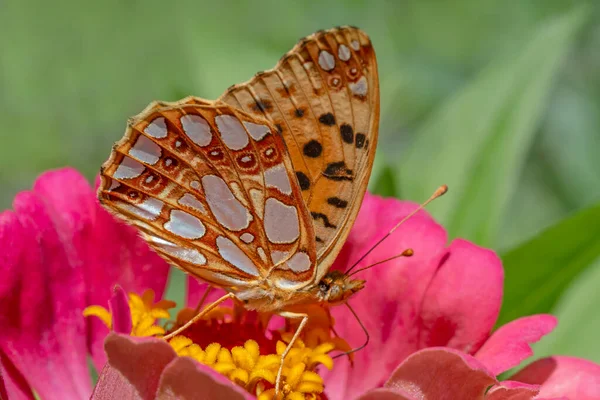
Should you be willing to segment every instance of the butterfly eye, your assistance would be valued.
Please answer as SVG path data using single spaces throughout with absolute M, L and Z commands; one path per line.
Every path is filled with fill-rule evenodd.
M 319 284 L 319 288 L 321 292 L 326 293 L 329 291 L 330 287 L 330 286 L 327 282 L 321 281 Z

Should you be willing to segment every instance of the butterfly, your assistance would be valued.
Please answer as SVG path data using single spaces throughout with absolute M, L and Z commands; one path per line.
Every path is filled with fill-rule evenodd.
M 364 287 L 364 282 L 330 268 L 345 242 L 358 212 L 368 184 L 377 145 L 379 118 L 379 87 L 376 57 L 368 35 L 357 28 L 345 26 L 318 32 L 300 40 L 271 70 L 260 72 L 247 82 L 234 85 L 215 101 L 190 96 L 176 102 L 154 102 L 129 121 L 124 137 L 114 145 L 110 158 L 102 166 L 98 197 L 104 207 L 140 230 L 142 236 L 155 251 L 171 264 L 210 284 L 224 289 L 228 294 L 219 300 L 235 298 L 251 310 L 274 312 L 288 318 L 303 318 L 282 359 L 286 356 L 308 319 L 308 315 L 290 311 L 291 306 L 317 303 L 340 304 Z M 276 387 L 278 392 L 281 377 L 280 367 Z

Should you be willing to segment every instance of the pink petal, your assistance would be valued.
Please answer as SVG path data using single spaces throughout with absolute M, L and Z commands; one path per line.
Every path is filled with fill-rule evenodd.
M 533 355 L 530 344 L 538 341 L 545 335 L 552 331 L 557 324 L 557 320 L 554 316 L 548 315 L 537 315 L 518 319 L 507 324 L 495 331 L 476 354 L 475 357 L 488 367 L 493 373 L 497 375 L 507 370 L 520 364 L 520 362 Z
M 408 357 L 393 373 L 384 386 L 390 389 L 406 391 L 419 400 L 464 399 L 474 400 L 483 399 L 487 388 L 497 382 L 494 376 L 480 363 L 473 357 L 455 350 L 446 348 L 429 348 L 415 353 Z
M 119 371 L 113 368 L 109 364 L 105 364 L 99 376 L 97 384 L 89 400 L 112 400 L 116 398 L 132 400 L 144 400 L 139 394 L 136 389 L 128 380 L 123 377 Z
M 23 400 L 34 400 L 35 398 L 26 380 L 7 357 L 6 357 L 0 349 L 0 399 Z
M 360 210 L 346 243 L 337 258 L 334 269 L 346 270 L 362 256 L 394 226 L 418 207 L 417 203 L 402 201 L 392 198 L 384 198 L 367 192 L 362 203 Z M 400 253 L 407 248 L 412 248 L 416 251 L 412 259 L 421 261 L 431 259 L 444 245 L 446 241 L 446 236 L 445 232 L 426 211 L 422 210 L 406 222 L 365 259 L 358 268 Z M 388 270 L 392 267 L 386 265 L 382 265 L 363 275 L 385 275 L 381 270 Z
M 556 356 L 535 361 L 515 375 L 510 379 L 531 384 L 540 384 L 541 388 L 539 398 L 564 397 L 574 400 L 585 400 L 600 399 L 600 365 L 594 363 L 590 361 L 573 357 Z
M 222 375 L 207 367 L 196 362 L 192 359 L 187 357 L 177 357 L 164 370 L 160 380 L 160 384 L 157 397 L 164 400 L 246 400 L 256 399 L 234 384 Z
M 168 264 L 153 251 L 139 235 L 136 229 L 119 221 L 99 205 L 94 191 L 83 177 L 73 170 L 64 170 L 62 175 L 52 177 L 54 181 L 46 184 L 50 196 L 50 188 L 57 186 L 69 186 L 72 192 L 79 194 L 81 209 L 75 204 L 66 209 L 74 226 L 78 228 L 74 232 L 85 268 L 85 275 L 87 287 L 87 305 L 96 305 L 107 306 L 114 285 L 118 284 L 127 292 L 143 293 L 146 289 L 153 289 L 157 299 L 161 299 L 165 288 L 169 270 Z M 108 330 L 104 324 L 96 318 L 87 318 L 89 350 L 97 370 L 100 370 L 106 361 L 103 345 Z
M 539 392 L 539 385 L 530 385 L 512 381 L 504 381 L 492 387 L 488 392 L 485 398 L 487 400 L 529 400 L 534 399 Z
M 397 390 L 391 390 L 383 388 L 379 388 L 370 391 L 360 396 L 355 400 L 421 400 L 403 391 Z
M 3 311 L 0 315 L 0 319 L 7 315 L 6 312 L 11 312 L 7 299 L 14 294 L 12 290 L 18 285 L 21 278 L 21 272 L 16 266 L 27 244 L 27 241 L 24 235 L 25 231 L 21 225 L 13 211 L 8 210 L 0 213 L 0 243 L 2 247 L 2 251 L 0 251 L 0 264 L 3 275 L 0 281 L 0 305 Z
M 125 292 L 118 284 L 113 290 L 113 295 L 109 301 L 109 306 L 112 318 L 112 330 L 118 333 L 130 334 L 132 330 L 132 326 L 131 311 L 129 306 L 127 294 Z
M 446 232 L 424 212 L 420 212 L 399 228 L 360 264 L 365 265 L 399 254 L 408 247 L 414 249 L 415 255 L 410 258 L 401 258 L 359 273 L 356 277 L 367 280 L 366 288 L 349 300 L 371 335 L 370 345 L 363 351 L 356 353 L 354 369 L 344 358 L 338 359 L 332 372 L 323 373 L 326 380 L 325 388 L 330 400 L 347 399 L 381 385 L 397 365 L 407 356 L 418 349 L 417 344 L 418 331 L 416 321 L 424 294 L 437 266 L 431 262 L 443 249 L 446 241 Z M 367 194 L 355 225 L 336 263 L 337 268 L 345 269 L 373 246 L 396 222 L 416 208 L 415 204 L 386 199 Z M 333 311 L 336 321 L 335 330 L 355 348 L 365 342 L 365 337 L 356 320 L 345 307 L 335 307 Z
M 12 287 L 0 305 L 3 327 L 0 331 L 0 346 L 6 355 L 43 399 L 79 399 L 89 396 L 91 385 L 86 359 L 85 323 L 81 314 L 85 304 L 84 281 L 80 262 L 56 211 L 45 198 L 34 192 L 22 192 L 15 198 L 14 205 L 15 213 L 2 213 L 2 236 L 13 235 L 12 239 L 20 243 L 9 251 L 10 255 L 2 259 L 1 269 L 6 272 Z
M 494 324 L 499 312 L 502 298 L 503 272 L 501 261 L 494 252 L 477 246 L 464 240 L 458 239 L 451 244 L 446 253 L 440 257 L 439 268 L 425 295 L 421 313 L 419 348 L 438 346 L 447 346 L 472 354 L 483 344 Z
M 104 369 L 103 378 L 99 380 L 94 392 L 93 399 L 102 399 L 125 398 L 124 395 L 133 391 L 142 399 L 154 398 L 158 388 L 161 374 L 167 365 L 178 356 L 165 340 L 154 338 L 136 338 L 111 332 L 106 339 L 105 346 L 109 368 L 115 370 Z M 112 393 L 112 397 L 105 397 L 111 395 L 110 390 L 118 387 L 121 392 Z

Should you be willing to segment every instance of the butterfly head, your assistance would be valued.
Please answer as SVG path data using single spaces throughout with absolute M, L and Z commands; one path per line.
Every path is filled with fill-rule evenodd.
M 333 305 L 346 302 L 353 294 L 363 289 L 365 282 L 364 280 L 352 279 L 344 273 L 340 271 L 333 270 L 328 272 L 320 281 L 317 287 L 318 292 L 317 296 L 322 302 L 326 302 Z

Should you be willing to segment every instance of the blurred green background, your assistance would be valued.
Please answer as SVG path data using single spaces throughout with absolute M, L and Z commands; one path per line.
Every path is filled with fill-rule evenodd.
M 0 207 L 9 208 L 14 194 L 29 187 L 43 170 L 72 165 L 92 179 L 109 153 L 111 144 L 122 136 L 126 120 L 155 99 L 172 101 L 189 94 L 212 99 L 232 84 L 249 79 L 255 72 L 269 68 L 304 35 L 337 25 L 357 25 L 370 34 L 378 56 L 382 94 L 381 139 L 371 189 L 376 192 L 421 202 L 442 182 L 450 186 L 449 194 L 429 209 L 446 226 L 452 237 L 461 236 L 499 251 L 506 266 L 506 290 L 501 322 L 535 312 L 556 312 L 562 321 L 558 329 L 536 348 L 538 355 L 556 353 L 583 356 L 600 362 L 599 328 L 600 282 L 600 10 L 597 2 L 555 0 L 349 1 L 147 1 L 55 2 L 10 0 L 0 2 Z

